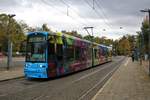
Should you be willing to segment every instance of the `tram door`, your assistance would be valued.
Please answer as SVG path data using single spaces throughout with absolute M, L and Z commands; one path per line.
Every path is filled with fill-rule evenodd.
M 49 35 L 51 36 L 48 36 L 48 54 L 47 52 L 48 56 L 48 75 L 49 77 L 53 77 L 57 76 L 57 71 L 56 67 L 57 69 L 56 60 L 56 42 L 54 41 L 56 41 L 54 36 L 53 35 Z
M 56 56 L 57 70 L 57 75 L 59 76 L 63 74 L 64 74 L 65 70 L 64 72 L 63 61 L 63 47 L 62 36 L 58 36 L 60 35 L 56 36 Z

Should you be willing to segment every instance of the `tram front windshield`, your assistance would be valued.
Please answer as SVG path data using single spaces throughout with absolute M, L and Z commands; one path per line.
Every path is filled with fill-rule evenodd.
M 28 62 L 45 62 L 46 60 L 46 41 L 44 36 L 31 36 L 33 37 L 29 37 L 28 40 L 27 45 L 26 60 Z

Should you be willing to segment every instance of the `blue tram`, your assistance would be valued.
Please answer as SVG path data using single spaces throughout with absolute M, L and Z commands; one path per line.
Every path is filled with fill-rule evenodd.
M 108 62 L 112 60 L 111 53 L 112 48 L 107 46 L 101 45 L 96 43 L 92 43 L 89 41 L 85 40 L 59 32 L 58 33 L 40 32 L 30 32 L 27 37 L 26 54 L 26 59 L 25 63 L 24 70 L 25 77 L 30 78 L 50 78 L 59 76 L 81 70 L 98 65 L 104 63 Z

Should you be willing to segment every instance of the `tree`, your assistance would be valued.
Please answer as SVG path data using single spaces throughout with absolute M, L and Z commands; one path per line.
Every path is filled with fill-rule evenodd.
M 118 51 L 120 55 L 129 55 L 131 50 L 130 48 L 130 44 L 128 39 L 126 39 L 128 38 L 124 36 L 119 40 L 118 45 Z
M 114 41 L 113 42 L 112 47 L 113 53 L 114 55 L 118 55 L 119 53 L 118 44 L 119 46 L 119 42 L 120 41 L 116 40 Z
M 134 44 L 135 40 L 135 36 L 133 35 L 128 35 L 126 36 L 129 41 L 131 51 L 132 50 L 134 50 L 136 44 Z
M 0 33 L 0 42 L 1 48 L 3 52 L 7 52 L 7 46 L 8 42 L 7 44 L 8 40 L 8 35 L 10 35 L 10 39 L 13 43 L 13 51 L 19 51 L 19 46 L 20 48 L 19 44 L 20 46 L 20 41 L 22 41 L 25 37 L 23 30 L 19 23 L 14 19 L 13 18 L 9 18 L 9 16 L 5 14 L 0 14 L 0 30 L 1 28 Z
M 99 45 L 100 43 L 100 38 L 99 37 L 95 37 L 94 40 L 94 42 L 98 43 Z
M 100 39 L 100 44 L 105 44 L 105 40 L 108 39 L 104 36 L 103 35 Z
M 149 25 L 148 20 L 144 20 L 142 24 L 141 31 L 142 29 L 142 33 L 144 40 L 143 38 L 144 42 L 144 45 L 143 43 L 144 47 L 144 52 L 148 54 L 149 50 L 148 52 L 148 46 L 149 42 L 148 44 L 149 38 L 149 34 L 150 34 L 148 30 L 149 29 Z
M 42 26 L 42 30 L 45 31 L 50 32 L 48 31 L 52 31 L 47 27 L 47 24 L 43 24 Z
M 19 24 L 24 33 L 27 33 L 28 31 L 29 26 L 22 20 L 18 22 L 20 23 Z
M 8 28 L 7 29 L 8 25 L 8 16 L 5 14 L 0 14 L 0 40 L 1 50 L 4 51 L 5 50 L 6 52 L 7 48 L 7 47 L 8 46 L 3 44 L 7 44 L 7 37 L 6 32 Z
M 92 42 L 92 38 L 94 38 L 94 37 L 90 35 L 87 35 L 82 38 L 88 40 Z

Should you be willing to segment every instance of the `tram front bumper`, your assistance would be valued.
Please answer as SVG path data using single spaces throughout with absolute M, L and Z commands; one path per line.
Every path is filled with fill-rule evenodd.
M 25 77 L 30 78 L 48 78 L 47 75 L 47 70 L 44 68 L 37 68 L 39 69 L 35 68 L 37 69 L 31 68 L 25 68 L 24 71 Z

